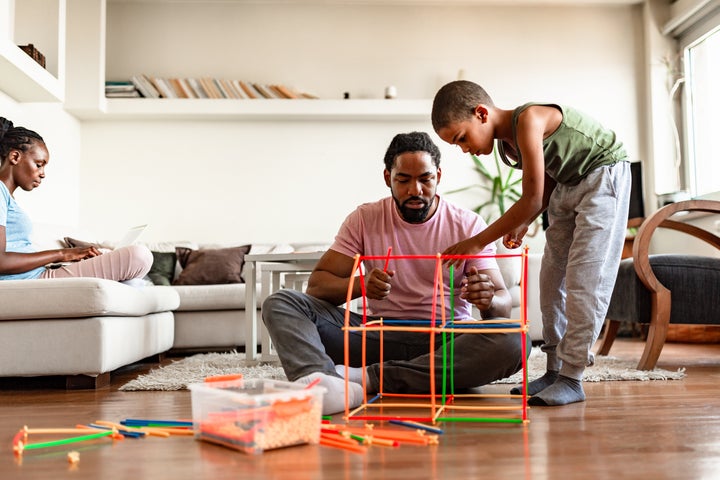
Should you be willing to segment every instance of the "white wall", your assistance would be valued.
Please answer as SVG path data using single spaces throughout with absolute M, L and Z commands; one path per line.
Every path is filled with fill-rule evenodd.
M 109 3 L 106 77 L 118 80 L 137 73 L 165 76 L 215 76 L 297 86 L 325 98 L 338 98 L 347 90 L 354 98 L 382 96 L 385 85 L 396 85 L 401 98 L 431 98 L 437 89 L 464 69 L 466 78 L 485 85 L 499 107 L 510 108 L 531 100 L 567 103 L 590 113 L 618 131 L 633 160 L 644 159 L 639 102 L 642 80 L 642 24 L 639 6 L 578 7 L 412 6 L 212 4 L 201 6 L 186 4 Z M 86 227 L 109 232 L 146 221 L 152 224 L 147 239 L 189 238 L 220 241 L 331 241 L 341 221 L 359 202 L 374 200 L 389 193 L 382 180 L 382 156 L 393 134 L 403 131 L 432 129 L 428 121 L 335 121 L 212 122 L 208 121 L 86 121 L 82 126 L 81 218 Z M 441 192 L 475 182 L 470 160 L 453 147 L 442 145 L 444 174 Z M 480 202 L 465 198 L 468 207 Z

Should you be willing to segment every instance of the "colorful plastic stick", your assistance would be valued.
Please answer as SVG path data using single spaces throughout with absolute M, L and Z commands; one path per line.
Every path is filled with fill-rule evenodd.
M 388 421 L 389 423 L 407 427 L 410 428 L 414 428 L 419 429 L 438 434 L 443 434 L 443 430 L 439 428 L 429 426 L 424 424 L 411 421 L 396 420 L 392 419 Z
M 45 448 L 79 442 L 86 441 L 109 436 L 117 435 L 117 431 L 111 430 L 85 435 L 52 441 L 29 444 L 24 444 L 21 440 L 15 445 L 13 445 L 13 449 L 17 454 L 22 454 L 24 450 L 37 449 Z

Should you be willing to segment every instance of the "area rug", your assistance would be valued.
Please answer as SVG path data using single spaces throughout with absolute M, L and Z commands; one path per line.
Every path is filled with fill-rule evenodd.
M 203 381 L 206 377 L 231 374 L 242 374 L 244 378 L 263 378 L 279 380 L 287 380 L 283 370 L 277 363 L 262 363 L 254 365 L 247 365 L 244 353 L 230 352 L 226 353 L 217 353 L 199 354 L 176 361 L 168 365 L 154 369 L 119 388 L 123 391 L 160 390 L 169 391 L 187 389 L 187 385 Z M 632 380 L 638 381 L 659 380 L 678 380 L 685 377 L 685 369 L 679 369 L 674 372 L 656 368 L 651 371 L 635 370 L 636 360 L 626 360 L 605 356 L 596 356 L 595 365 L 586 369 L 582 381 L 589 382 Z M 532 349 L 528 365 L 528 376 L 531 380 L 542 375 L 545 370 L 545 355 L 536 346 Z M 521 382 L 521 371 L 512 376 L 494 383 L 500 384 L 516 384 Z

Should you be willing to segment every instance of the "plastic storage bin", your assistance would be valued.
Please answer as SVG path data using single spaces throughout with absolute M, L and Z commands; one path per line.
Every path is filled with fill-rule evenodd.
M 281 381 L 258 379 L 238 379 L 238 380 L 191 384 L 192 409 L 195 438 L 219 444 L 248 453 L 257 454 L 269 449 L 309 443 L 318 443 L 320 434 L 323 388 L 316 386 L 308 388 L 302 385 Z

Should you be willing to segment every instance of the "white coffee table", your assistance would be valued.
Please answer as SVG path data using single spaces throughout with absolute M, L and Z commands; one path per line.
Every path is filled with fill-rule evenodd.
M 272 351 L 272 347 L 268 333 L 263 323 L 259 322 L 262 329 L 262 338 L 261 351 L 257 352 L 258 326 L 258 303 L 257 280 L 259 274 L 261 281 L 261 293 L 262 299 L 280 289 L 284 279 L 287 288 L 302 290 L 304 284 L 318 261 L 325 252 L 320 250 L 315 252 L 266 254 L 248 254 L 244 257 L 246 265 L 246 302 L 245 307 L 246 317 L 246 360 L 253 361 L 260 359 L 264 361 L 277 360 L 277 355 Z

